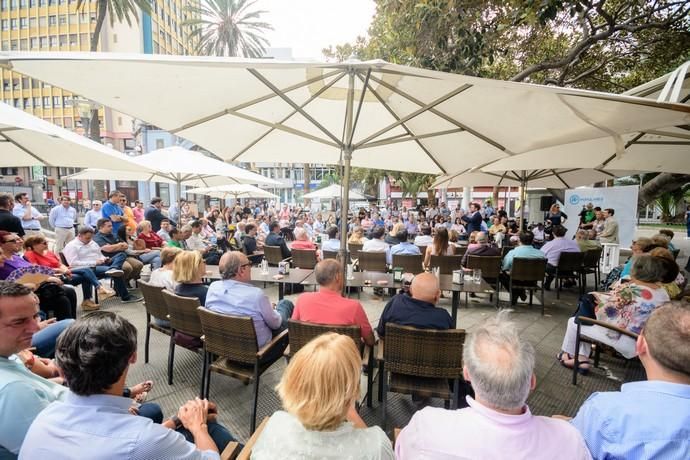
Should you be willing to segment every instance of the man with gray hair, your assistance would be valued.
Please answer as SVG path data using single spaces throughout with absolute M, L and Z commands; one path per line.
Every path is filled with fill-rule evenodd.
M 205 307 L 212 311 L 222 314 L 251 317 L 253 320 L 259 349 L 265 345 L 276 335 L 287 328 L 287 321 L 292 315 L 295 306 L 287 299 L 280 300 L 277 305 L 272 304 L 260 288 L 251 285 L 251 263 L 245 254 L 235 251 L 224 253 L 220 260 L 219 269 L 223 280 L 213 282 L 209 287 L 206 298 Z M 280 350 L 281 355 L 284 350 Z
M 562 420 L 532 415 L 525 403 L 530 392 L 537 385 L 534 373 L 535 353 L 531 344 L 521 337 L 515 324 L 507 319 L 508 311 L 502 311 L 474 330 L 465 343 L 463 356 L 465 380 L 472 382 L 476 397 L 467 396 L 468 407 L 452 411 L 440 408 L 428 407 L 416 413 L 396 439 L 396 459 L 471 458 L 591 459 L 583 439 L 574 428 Z
M 463 266 L 467 266 L 469 255 L 476 256 L 497 256 L 501 254 L 500 250 L 488 244 L 488 237 L 486 233 L 480 232 L 475 237 L 477 245 L 472 248 L 467 250 L 464 255 L 461 262 Z
M 298 297 L 292 319 L 302 321 L 322 324 L 341 325 L 355 325 L 360 326 L 362 340 L 368 345 L 373 345 L 375 341 L 371 325 L 360 302 L 355 300 L 346 298 L 342 296 L 344 281 L 343 273 L 341 264 L 336 259 L 325 259 L 317 264 L 314 271 L 316 280 L 319 285 L 319 292 L 303 293 Z

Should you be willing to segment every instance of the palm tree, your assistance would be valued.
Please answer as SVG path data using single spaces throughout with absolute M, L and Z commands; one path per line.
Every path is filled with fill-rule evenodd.
M 97 11 L 97 18 L 94 30 L 90 40 L 90 51 L 94 52 L 98 51 L 99 40 L 106 15 L 110 13 L 111 25 L 116 21 L 120 23 L 126 21 L 128 25 L 132 26 L 132 16 L 138 22 L 139 9 L 148 14 L 151 14 L 151 3 L 147 0 L 98 0 L 96 5 Z M 99 114 L 99 108 L 91 109 L 91 120 L 89 124 L 89 138 L 99 143 L 101 142 Z M 94 181 L 93 198 L 102 200 L 105 196 L 105 186 L 104 181 Z M 85 4 L 87 4 L 89 0 L 77 0 L 76 11 L 83 10 Z
M 188 5 L 184 8 L 192 16 L 182 24 L 190 28 L 189 39 L 193 42 L 197 53 L 203 55 L 230 56 L 241 56 L 255 58 L 262 57 L 268 44 L 268 40 L 261 34 L 273 29 L 270 24 L 259 20 L 265 10 L 251 10 L 257 0 L 203 0 L 199 5 Z
M 410 196 L 416 199 L 419 193 L 426 191 L 429 205 L 435 204 L 435 193 L 431 186 L 435 179 L 434 175 L 416 173 L 402 172 L 396 179 L 396 184 L 400 186 L 403 197 Z

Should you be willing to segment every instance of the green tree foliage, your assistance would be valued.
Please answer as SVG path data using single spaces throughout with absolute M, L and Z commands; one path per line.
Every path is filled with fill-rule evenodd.
M 189 31 L 189 37 L 197 53 L 201 55 L 232 56 L 241 56 L 253 58 L 263 57 L 269 41 L 262 35 L 267 31 L 274 29 L 269 23 L 261 21 L 259 17 L 267 11 L 252 9 L 257 1 L 243 0 L 202 0 L 199 5 L 190 4 L 184 8 L 191 17 L 182 23 Z

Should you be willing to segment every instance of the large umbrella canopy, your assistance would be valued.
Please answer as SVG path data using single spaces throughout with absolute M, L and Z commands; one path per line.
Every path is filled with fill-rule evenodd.
M 264 184 L 279 184 L 277 181 L 227 163 L 206 156 L 200 152 L 190 150 L 177 146 L 156 150 L 147 154 L 129 158 L 133 163 L 139 166 L 139 172 L 100 169 L 87 169 L 68 177 L 76 179 L 88 179 L 107 180 L 111 179 L 161 182 L 196 187 L 204 187 L 231 183 Z
M 259 198 L 276 199 L 280 198 L 276 195 L 260 188 L 249 184 L 229 184 L 225 185 L 206 187 L 185 190 L 185 194 L 200 194 L 223 199 L 230 197 L 237 199 L 240 198 Z
M 325 199 L 342 198 L 343 188 L 340 184 L 332 184 L 328 186 L 303 195 L 303 198 L 308 199 Z M 350 190 L 348 195 L 350 200 L 366 200 L 365 196 L 355 191 Z
M 351 166 L 440 174 L 451 173 L 498 159 L 551 146 L 606 137 L 617 139 L 622 133 L 690 123 L 690 107 L 656 102 L 634 97 L 484 79 L 402 66 L 379 61 L 333 63 L 285 62 L 228 58 L 144 55 L 120 55 L 109 53 L 8 53 L 0 62 L 8 68 L 56 85 L 146 121 L 201 145 L 226 160 L 343 164 L 343 212 L 346 216 Z M 346 233 L 347 220 L 341 218 L 342 234 Z M 345 238 L 340 245 L 344 256 Z
M 96 166 L 122 170 L 137 170 L 139 166 L 129 161 L 129 157 L 113 149 L 67 130 L 3 103 L 0 103 L 0 166 L 27 167 L 43 165 L 49 166 L 85 168 Z

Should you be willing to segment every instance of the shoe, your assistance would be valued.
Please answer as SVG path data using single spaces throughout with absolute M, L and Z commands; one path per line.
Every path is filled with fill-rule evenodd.
M 123 304 L 124 303 L 134 303 L 139 302 L 143 300 L 143 297 L 131 296 L 129 297 L 121 300 Z
M 124 271 L 119 269 L 108 269 L 104 274 L 109 277 L 121 277 L 124 275 Z
M 519 296 L 520 300 L 524 302 L 525 301 L 527 300 L 527 293 L 524 291 L 519 294 Z
M 117 294 L 113 291 L 102 287 L 98 289 L 99 300 L 103 300 L 114 296 Z
M 81 303 L 81 307 L 83 311 L 94 311 L 99 309 L 99 305 L 94 302 L 90 300 L 85 300 Z

